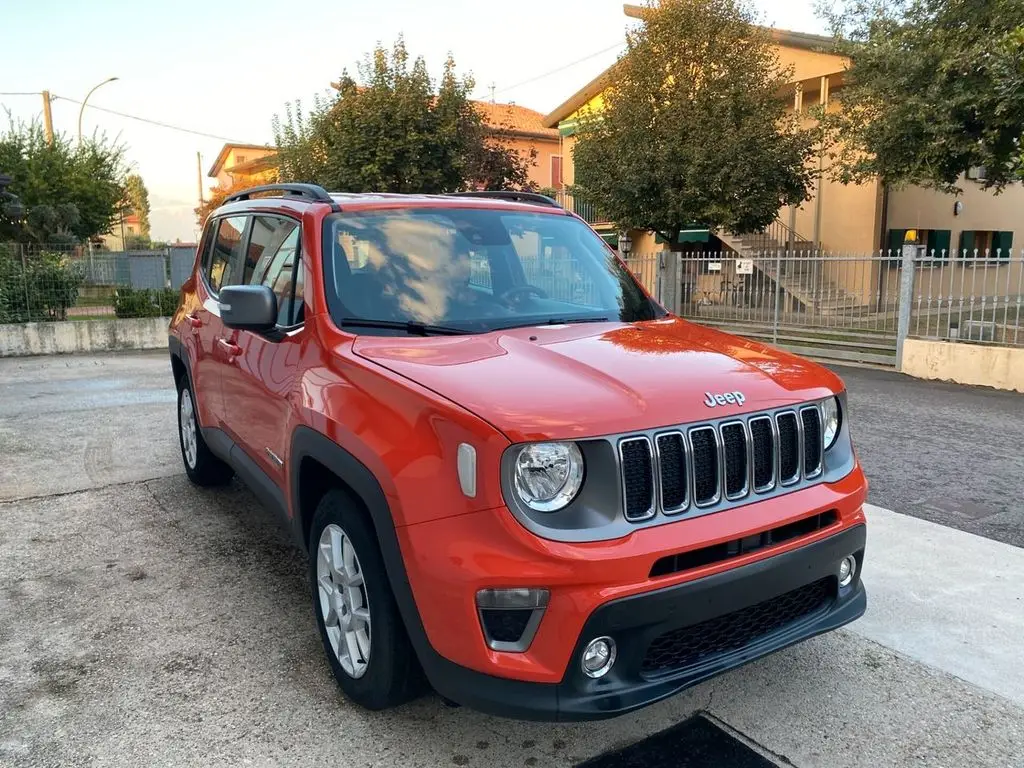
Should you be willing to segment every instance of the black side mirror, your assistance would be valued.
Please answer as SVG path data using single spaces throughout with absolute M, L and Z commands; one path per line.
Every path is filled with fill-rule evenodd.
M 223 288 L 219 295 L 219 305 L 222 322 L 229 328 L 259 332 L 269 331 L 276 327 L 278 318 L 277 295 L 266 285 L 236 285 Z

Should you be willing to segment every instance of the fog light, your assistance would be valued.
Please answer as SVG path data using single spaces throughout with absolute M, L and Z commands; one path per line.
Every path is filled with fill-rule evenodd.
M 591 678 L 601 678 L 612 668 L 616 658 L 616 646 L 613 639 L 609 637 L 602 637 L 592 640 L 586 647 L 582 656 L 582 667 L 585 674 Z
M 852 583 L 856 570 L 856 559 L 852 556 L 847 556 L 841 561 L 838 574 L 840 587 L 847 587 Z

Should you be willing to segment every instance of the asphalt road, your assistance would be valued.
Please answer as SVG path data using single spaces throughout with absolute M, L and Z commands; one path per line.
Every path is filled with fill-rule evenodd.
M 848 385 L 854 442 L 870 483 L 869 500 L 874 504 L 1024 548 L 1024 395 L 985 388 L 918 380 L 890 371 L 864 368 L 834 367 Z
M 1024 768 L 1024 715 L 1016 689 L 1007 696 L 942 662 L 950 647 L 926 647 L 934 624 L 909 625 L 905 600 L 914 599 L 929 622 L 942 621 L 943 607 L 896 582 L 903 560 L 895 555 L 864 574 L 877 611 L 849 628 L 771 656 L 634 715 L 590 725 L 536 725 L 496 719 L 463 709 L 448 709 L 433 695 L 388 713 L 367 713 L 352 706 L 334 685 L 316 634 L 301 556 L 275 520 L 238 484 L 216 492 L 192 488 L 180 470 L 169 365 L 165 353 L 0 361 L 0 633 L 0 766 L 297 765 L 340 763 L 350 766 L 570 766 L 637 742 L 702 710 L 779 765 L 839 768 L 918 765 Z M 958 462 L 938 449 L 909 448 L 893 436 L 918 434 L 915 417 L 955 424 L 988 459 L 982 466 L 1000 473 L 1020 463 L 993 463 L 989 432 L 1021 429 L 1020 397 L 907 380 L 891 374 L 843 369 L 853 403 L 856 434 L 878 504 L 926 515 L 917 498 L 967 496 L 1005 505 L 988 519 L 987 535 L 1020 534 L 1021 502 L 979 492 L 999 478 L 960 480 L 944 477 Z M 1024 574 L 1018 549 L 976 539 L 982 567 L 991 548 L 1000 546 L 1011 582 Z M 944 528 L 910 520 L 912 533 L 887 538 L 941 542 Z M 976 643 L 978 621 L 971 619 L 950 636 Z M 1017 602 L 1004 617 L 1018 622 L 1024 612 Z M 943 588 L 943 599 L 955 599 L 958 587 Z M 880 560 L 885 542 L 868 543 Z M 984 594 L 983 582 L 966 595 Z

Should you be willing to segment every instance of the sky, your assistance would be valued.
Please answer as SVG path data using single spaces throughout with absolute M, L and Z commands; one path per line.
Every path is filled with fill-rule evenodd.
M 205 176 L 225 141 L 273 144 L 272 119 L 297 100 L 311 107 L 314 94 L 327 94 L 330 84 L 346 67 L 350 72 L 379 41 L 389 46 L 401 33 L 412 55 L 422 55 L 435 76 L 451 51 L 460 73 L 471 73 L 477 82 L 476 98 L 489 99 L 492 84 L 495 97 L 547 113 L 616 61 L 628 23 L 619 0 L 394 0 L 293 3 L 276 0 L 223 1 L 79 0 L 0 0 L 3 37 L 0 65 L 0 93 L 50 91 L 51 95 L 81 101 L 93 86 L 113 76 L 119 79 L 96 90 L 83 114 L 83 134 L 104 133 L 126 145 L 128 162 L 143 178 L 150 192 L 152 237 L 158 240 L 194 241 L 198 236 L 193 210 L 199 199 L 196 152 L 200 153 L 204 189 L 215 183 Z M 814 0 L 753 0 L 765 23 L 786 29 L 823 34 L 825 26 L 813 13 Z M 17 120 L 42 119 L 42 97 L 0 95 L 0 105 Z M 59 98 L 51 102 L 55 130 L 76 137 L 79 105 Z M 205 134 L 209 137 L 168 129 L 92 109 L 93 105 Z

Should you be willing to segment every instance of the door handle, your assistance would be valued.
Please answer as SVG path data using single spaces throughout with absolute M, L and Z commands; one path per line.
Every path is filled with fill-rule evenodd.
M 225 352 L 231 356 L 237 356 L 242 354 L 242 348 L 238 345 L 224 338 L 218 339 L 218 343 Z
M 195 314 L 187 314 L 185 317 L 189 324 L 192 329 L 200 329 L 203 324 L 202 320 Z

